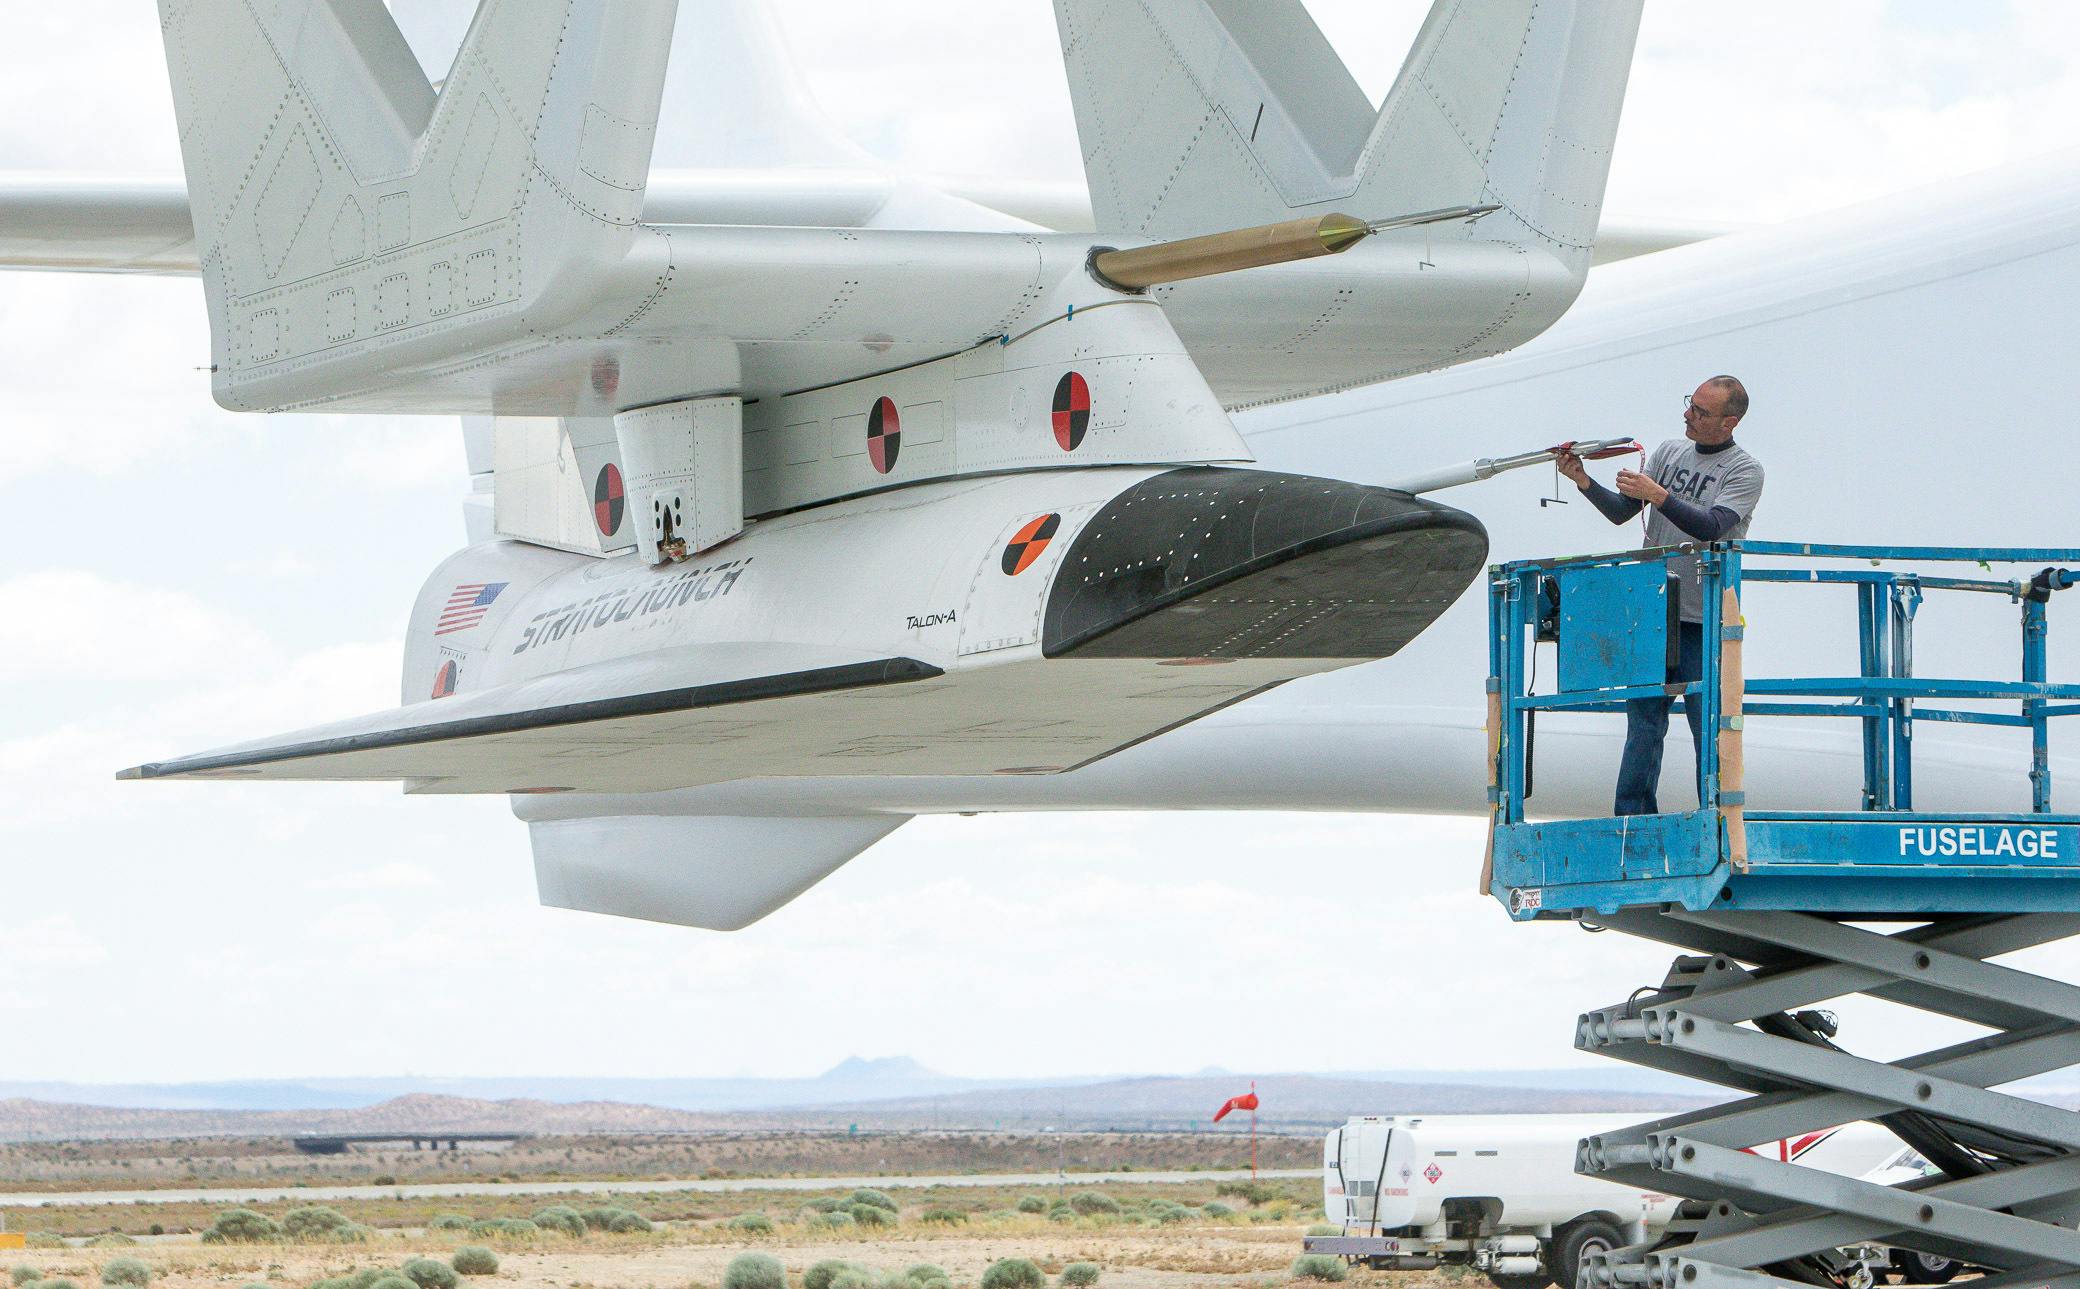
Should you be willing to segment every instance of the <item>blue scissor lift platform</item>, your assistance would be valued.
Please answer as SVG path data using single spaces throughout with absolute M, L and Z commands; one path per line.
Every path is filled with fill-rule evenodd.
M 2048 603 L 2074 581 L 2080 550 L 1919 548 L 1732 542 L 1500 565 L 1490 572 L 1491 845 L 1481 884 L 1518 920 L 1571 919 L 1685 949 L 1661 981 L 1579 1019 L 1577 1048 L 1735 1088 L 1744 1098 L 1583 1141 L 1576 1166 L 1584 1173 L 1694 1201 L 1662 1241 L 1588 1259 L 1587 1284 L 1681 1289 L 1856 1283 L 1866 1272 L 1841 1249 L 1876 1244 L 1953 1258 L 1986 1270 L 1985 1288 L 2080 1289 L 2080 1113 L 1989 1089 L 2080 1063 L 2080 987 L 1986 960 L 2080 933 L 2080 816 L 2053 813 L 2049 731 L 2060 717 L 2080 714 L 2080 685 L 2048 678 Z M 1677 698 L 1702 710 L 1697 810 L 1622 817 L 1526 820 L 1539 713 L 1623 713 L 1629 700 Z M 1744 675 L 1743 590 L 1756 582 L 1853 589 L 1861 663 L 1856 676 L 1757 678 Z M 1853 808 L 1749 810 L 1745 792 L 1745 724 L 1764 717 L 1829 717 L 1856 723 L 1864 782 Z M 2028 733 L 2028 810 L 1998 814 L 1914 809 L 1914 728 L 1933 721 L 2014 727 Z M 1913 671 L 1915 622 L 1923 600 L 1938 593 L 2015 607 L 2021 622 L 2019 679 L 1925 679 Z M 1834 1175 L 1749 1152 L 1747 1147 L 1859 1120 L 1882 1123 L 1933 1165 L 1929 1174 L 1899 1187 Z M 1857 994 L 1974 1023 L 1991 1034 L 1905 1058 L 1870 1060 L 1837 1045 L 1837 1020 L 1816 1005 Z M 1677 569 L 1694 566 L 1703 615 L 1700 679 L 1674 684 Z M 1541 639 L 1558 642 L 1553 692 L 1533 692 L 1533 655 Z M 2044 568 L 2006 580 L 1991 575 L 1995 565 Z

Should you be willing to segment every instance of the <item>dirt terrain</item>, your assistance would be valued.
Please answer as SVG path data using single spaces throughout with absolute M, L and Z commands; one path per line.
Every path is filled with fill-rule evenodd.
M 1075 1133 L 774 1131 L 686 1134 L 590 1134 L 536 1137 L 497 1147 L 434 1151 L 358 1145 L 341 1155 L 301 1155 L 285 1136 L 83 1140 L 0 1144 L 0 1191 L 137 1189 L 167 1186 L 378 1184 L 454 1181 L 926 1175 L 1055 1171 L 1059 1164 L 1076 1171 L 1237 1169 L 1249 1166 L 1246 1133 Z M 1259 1136 L 1259 1164 L 1268 1169 L 1317 1166 L 1320 1135 L 1286 1136 L 1266 1134 Z
M 204 1245 L 193 1233 L 145 1239 L 133 1247 L 38 1249 L 5 1255 L 6 1261 L 93 1287 L 103 1264 L 122 1255 L 150 1263 L 158 1289 L 208 1289 L 253 1284 L 302 1289 L 323 1277 L 400 1262 L 420 1254 L 446 1259 L 460 1244 L 486 1244 L 497 1250 L 501 1264 L 496 1276 L 463 1280 L 463 1289 L 708 1289 L 719 1284 L 730 1259 L 749 1249 L 779 1257 L 795 1287 L 810 1265 L 827 1258 L 845 1259 L 885 1273 L 925 1261 L 945 1268 L 957 1289 L 975 1286 L 988 1265 L 1004 1257 L 1030 1258 L 1052 1276 L 1070 1261 L 1091 1261 L 1103 1268 L 1102 1289 L 1186 1289 L 1284 1284 L 1314 1206 L 1287 1182 L 1255 1204 L 1230 1194 L 1233 1215 L 1195 1214 L 1166 1224 L 1133 1212 L 1158 1208 L 1162 1199 L 1199 1206 L 1214 1198 L 1214 1186 L 1109 1186 L 1106 1191 L 1129 1208 L 1121 1217 L 1082 1217 L 1066 1222 L 1005 1210 L 1023 1194 L 1054 1201 L 1055 1189 L 890 1192 L 902 1208 L 898 1226 L 832 1231 L 812 1224 L 803 1207 L 814 1194 L 766 1192 L 701 1197 L 707 1212 L 675 1218 L 639 1202 L 630 1205 L 668 1223 L 650 1234 L 501 1238 L 411 1229 L 380 1230 L 358 1244 Z M 1354 1273 L 1351 1284 L 1417 1289 L 1437 1275 Z M 750 1235 L 727 1226 L 727 1216 L 757 1208 L 778 1223 L 772 1235 Z M 969 1210 L 957 1221 L 926 1219 L 925 1212 L 958 1203 Z M 138 1216 L 172 1217 L 165 1205 L 139 1208 Z M 366 1210 L 352 1214 L 365 1222 L 381 1215 Z M 508 1203 L 504 1216 L 527 1211 Z
M 743 1213 L 762 1212 L 783 1223 L 821 1199 L 840 1199 L 849 1193 L 844 1189 L 705 1193 L 617 1194 L 611 1197 L 542 1195 L 408 1196 L 326 1202 L 352 1220 L 386 1233 L 423 1227 L 442 1214 L 457 1214 L 472 1220 L 527 1217 L 541 1207 L 564 1202 L 580 1209 L 604 1202 L 629 1209 L 656 1223 L 675 1224 L 684 1235 Z M 223 1204 L 169 1203 L 55 1205 L 0 1211 L 8 1230 L 52 1232 L 74 1240 L 114 1231 L 133 1236 L 194 1234 L 206 1228 Z M 889 1191 L 904 1211 L 905 1229 L 928 1210 L 955 1211 L 971 1222 L 985 1221 L 1030 1194 L 1051 1201 L 1065 1188 L 1070 1194 L 1082 1189 L 1072 1176 L 1067 1187 L 899 1187 Z M 1267 1202 L 1240 1220 L 1311 1213 L 1320 1205 L 1319 1184 L 1307 1178 L 1263 1182 Z M 1208 1183 L 1107 1185 L 1105 1192 L 1148 1203 L 1166 1200 L 1193 1206 L 1220 1199 L 1218 1184 Z M 276 1218 L 305 1201 L 276 1201 L 243 1205 Z M 1247 1210 L 1250 1206 L 1230 1194 L 1225 1202 Z
M 1039 1218 L 1023 1222 L 994 1224 L 989 1230 L 940 1235 L 916 1233 L 796 1242 L 788 1237 L 707 1241 L 625 1238 L 543 1242 L 535 1249 L 504 1248 L 497 1276 L 464 1282 L 500 1289 L 518 1286 L 564 1289 L 573 1285 L 615 1286 L 619 1289 L 663 1289 L 719 1285 L 727 1262 L 748 1248 L 778 1256 L 794 1284 L 818 1260 L 841 1257 L 879 1271 L 895 1271 L 921 1261 L 945 1267 L 956 1286 L 973 1286 L 990 1263 L 1003 1257 L 1029 1257 L 1052 1275 L 1069 1261 L 1095 1261 L 1107 1272 L 1102 1284 L 1122 1288 L 1282 1281 L 1299 1247 L 1301 1227 L 1063 1231 Z M 233 1248 L 167 1244 L 138 1250 L 74 1250 L 61 1254 L 33 1251 L 10 1258 L 43 1268 L 46 1276 L 69 1273 L 83 1285 L 98 1282 L 98 1266 L 119 1255 L 141 1256 L 161 1273 L 153 1283 L 167 1289 L 259 1281 L 297 1286 L 367 1265 L 394 1265 L 417 1253 L 444 1258 L 456 1244 L 415 1238 L 385 1240 L 358 1253 L 313 1246 Z

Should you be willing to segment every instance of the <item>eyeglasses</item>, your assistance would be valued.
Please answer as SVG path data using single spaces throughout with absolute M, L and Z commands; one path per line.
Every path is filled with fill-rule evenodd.
M 1694 395 L 1685 395 L 1683 399 L 1684 413 L 1686 417 L 1693 415 L 1703 418 L 1724 418 L 1725 412 L 1712 412 L 1694 403 Z

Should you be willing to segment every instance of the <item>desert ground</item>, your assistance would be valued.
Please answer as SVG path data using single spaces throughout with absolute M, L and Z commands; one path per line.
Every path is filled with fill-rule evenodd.
M 0 1192 L 235 1186 L 696 1178 L 926 1175 L 1104 1171 L 1231 1170 L 1250 1166 L 1246 1135 L 1175 1132 L 1082 1132 L 1051 1134 L 975 1131 L 799 1131 L 546 1134 L 491 1148 L 416 1150 L 404 1145 L 359 1146 L 339 1156 L 296 1153 L 288 1138 L 243 1136 L 0 1142 Z M 1321 1134 L 1261 1134 L 1258 1160 L 1265 1170 L 1319 1166 Z
M 142 1260 L 159 1289 L 258 1285 L 265 1289 L 299 1289 L 362 1269 L 393 1268 L 418 1255 L 447 1261 L 461 1245 L 486 1245 L 498 1254 L 496 1273 L 462 1280 L 465 1289 L 705 1289 L 722 1285 L 730 1260 L 750 1250 L 772 1254 L 787 1271 L 789 1289 L 799 1289 L 809 1268 L 830 1258 L 856 1263 L 878 1277 L 924 1262 L 942 1267 L 952 1289 L 979 1285 L 986 1269 L 1002 1258 L 1028 1258 L 1053 1280 L 1070 1262 L 1096 1263 L 1105 1289 L 1188 1289 L 1285 1284 L 1306 1227 L 1317 1219 L 1319 1196 L 1309 1181 L 1264 1182 L 1244 1195 L 1234 1183 L 1169 1184 L 1108 1184 L 1101 1193 L 1121 1210 L 1060 1215 L 1062 1200 L 1096 1207 L 1073 1178 L 1063 1187 L 888 1188 L 896 1213 L 892 1226 L 829 1228 L 816 1209 L 850 1200 L 849 1192 L 739 1192 L 721 1195 L 619 1196 L 614 1199 L 655 1225 L 651 1232 L 512 1235 L 429 1228 L 443 1213 L 484 1220 L 523 1218 L 555 1199 L 470 1197 L 470 1201 L 367 1201 L 337 1205 L 344 1218 L 367 1228 L 339 1241 L 271 1239 L 260 1243 L 205 1243 L 200 1233 L 217 1214 L 188 1205 L 148 1204 L 11 1211 L 9 1229 L 47 1232 L 31 1238 L 46 1246 L 60 1232 L 67 1244 L 0 1253 L 0 1263 L 93 1289 L 115 1258 Z M 1411 1289 L 1449 1275 L 1353 1273 L 1351 1283 Z M 769 1233 L 750 1232 L 730 1219 L 760 1212 L 773 1223 Z M 1057 1208 L 1058 1216 L 1016 1210 L 1019 1201 Z M 254 1205 L 278 1220 L 292 1205 Z M 142 1234 L 109 1236 L 111 1227 Z

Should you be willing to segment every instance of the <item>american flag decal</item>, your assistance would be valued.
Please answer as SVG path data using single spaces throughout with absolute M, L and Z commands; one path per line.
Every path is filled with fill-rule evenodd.
M 479 624 L 508 582 L 460 584 L 456 587 L 446 603 L 433 631 L 436 636 L 470 628 Z

